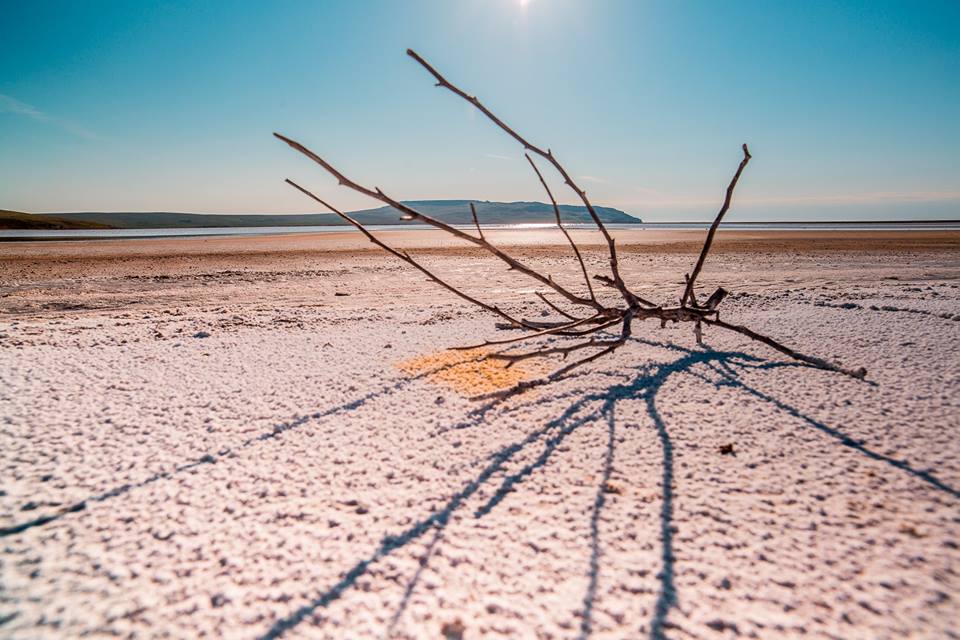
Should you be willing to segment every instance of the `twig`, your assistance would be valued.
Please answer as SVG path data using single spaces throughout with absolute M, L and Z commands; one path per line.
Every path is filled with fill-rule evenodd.
M 560 332 L 556 330 L 542 332 L 538 334 L 529 334 L 512 339 L 488 343 L 489 345 L 515 343 L 548 335 L 568 337 L 580 337 L 598 332 L 622 322 L 623 318 L 615 318 L 591 328 L 579 331 L 568 331 Z M 481 356 L 481 359 L 522 360 L 531 357 L 569 352 L 586 347 L 559 347 L 541 348 L 527 356 L 515 358 L 512 356 L 523 355 L 504 351 L 498 352 Z M 588 346 L 602 345 L 603 344 L 593 340 L 582 344 Z
M 524 321 L 515 318 L 500 309 L 496 306 L 485 303 L 461 291 L 443 280 L 421 265 L 406 253 L 398 251 L 381 241 L 368 230 L 360 222 L 326 202 L 308 190 L 287 178 L 286 182 L 331 211 L 361 231 L 371 242 L 416 268 L 433 281 L 460 297 L 475 305 L 500 316 L 515 326 L 528 328 Z
M 581 350 L 596 347 L 604 347 L 615 343 L 617 340 L 599 340 L 595 338 L 591 338 L 590 340 L 565 346 L 547 347 L 538 349 L 533 351 L 519 352 L 509 352 L 489 354 L 488 359 L 502 360 L 508 362 L 508 367 L 520 361 L 552 355 L 561 355 L 565 361 L 569 354 Z
M 453 350 L 470 350 L 495 345 L 512 343 L 526 340 L 547 335 L 557 334 L 559 332 L 574 328 L 595 320 L 598 316 L 594 316 L 589 318 L 583 319 L 564 325 L 535 332 L 531 334 L 527 334 L 513 338 L 498 340 L 486 340 L 482 343 L 465 346 L 452 347 Z M 613 320 L 614 323 L 619 320 Z
M 711 247 L 715 233 L 730 206 L 734 190 L 744 169 L 751 159 L 747 144 L 743 143 L 742 148 L 744 156 L 727 188 L 725 198 L 722 206 L 710 227 L 702 249 L 695 266 L 690 276 L 687 280 L 686 286 L 680 302 L 681 306 L 685 306 L 693 293 L 696 280 L 702 268 L 707 255 Z
M 865 368 L 849 369 L 821 358 L 806 355 L 798 352 L 780 343 L 773 339 L 758 333 L 746 327 L 727 323 L 718 319 L 713 320 L 704 318 L 704 323 L 739 333 L 757 341 L 761 342 L 782 353 L 796 360 L 807 363 L 815 367 L 830 371 L 839 372 L 857 379 L 864 379 L 867 372 Z
M 534 292 L 536 296 L 540 298 L 544 303 L 556 312 L 561 315 L 571 320 L 578 320 L 578 318 L 566 312 L 557 306 L 548 299 L 543 293 L 539 292 Z
M 456 237 L 482 247 L 502 260 L 512 268 L 550 287 L 573 303 L 592 307 L 599 311 L 603 308 L 597 302 L 575 295 L 546 276 L 540 274 L 483 239 L 475 237 L 441 221 L 420 212 L 390 197 L 378 188 L 370 189 L 351 180 L 322 158 L 300 143 L 278 133 L 273 133 L 276 137 L 315 162 L 325 169 L 338 180 L 339 184 L 389 205 L 405 214 L 407 219 L 418 220 L 440 229 Z
M 471 210 L 473 220 L 475 224 L 478 233 L 481 240 L 485 240 L 477 215 L 475 207 L 473 202 L 469 202 L 469 206 Z
M 615 341 L 611 341 L 603 350 L 569 364 L 555 371 L 544 377 L 522 381 L 508 389 L 475 396 L 470 399 L 474 400 L 487 400 L 491 399 L 502 400 L 530 389 L 554 382 L 568 374 L 575 369 L 611 353 L 626 343 L 631 334 L 631 326 L 632 316 L 629 311 L 624 318 L 620 337 Z
M 628 290 L 628 294 L 634 304 L 631 306 L 636 306 L 645 305 L 649 307 L 656 307 L 656 304 L 637 295 Z M 596 274 L 592 278 L 611 288 L 617 288 L 616 282 L 608 276 L 600 274 Z
M 590 317 L 578 317 L 561 309 L 540 292 L 534 292 L 547 306 L 566 320 L 560 321 L 536 321 L 514 317 L 495 305 L 483 302 L 448 283 L 419 263 L 405 251 L 399 251 L 383 243 L 360 222 L 333 207 L 291 180 L 287 182 L 356 227 L 373 243 L 416 268 L 430 279 L 468 302 L 503 318 L 507 324 L 496 324 L 497 328 L 526 330 L 522 336 L 498 340 L 488 340 L 461 349 L 513 344 L 545 337 L 584 337 L 620 324 L 620 336 L 613 340 L 592 338 L 572 344 L 548 346 L 544 344 L 530 351 L 518 352 L 508 350 L 484 354 L 477 357 L 505 360 L 508 366 L 526 359 L 559 355 L 565 358 L 572 353 L 590 349 L 598 350 L 541 378 L 522 382 L 507 390 L 481 396 L 503 398 L 562 378 L 574 370 L 615 351 L 626 343 L 631 334 L 633 321 L 658 320 L 663 327 L 669 322 L 692 322 L 697 343 L 703 343 L 703 325 L 714 326 L 743 335 L 762 343 L 791 358 L 819 368 L 863 379 L 866 369 L 848 369 L 827 360 L 803 354 L 747 327 L 720 321 L 717 308 L 728 292 L 720 287 L 701 305 L 695 292 L 696 282 L 712 245 L 717 229 L 731 205 L 734 190 L 751 156 L 746 143 L 742 146 L 743 158 L 728 186 L 723 204 L 710 227 L 693 270 L 685 278 L 685 286 L 678 306 L 666 307 L 636 295 L 627 288 L 620 275 L 615 243 L 586 196 L 550 151 L 534 146 L 499 119 L 477 99 L 450 83 L 414 51 L 407 53 L 432 74 L 439 85 L 468 101 L 527 150 L 547 160 L 564 179 L 565 184 L 577 192 L 608 245 L 612 276 L 593 274 L 592 279 L 619 291 L 627 305 L 609 305 L 598 300 L 579 248 L 563 224 L 559 206 L 543 175 L 529 153 L 525 155 L 552 203 L 556 221 L 572 249 L 589 292 L 587 299 L 556 283 L 550 275 L 541 273 L 488 242 L 482 230 L 474 203 L 469 203 L 477 236 L 422 213 L 386 194 L 378 188 L 370 189 L 351 180 L 325 160 L 298 142 L 279 134 L 273 135 L 321 166 L 344 186 L 382 202 L 400 211 L 405 219 L 418 220 L 486 250 L 515 270 L 547 286 L 572 304 L 593 309 Z
M 552 164 L 561 176 L 566 184 L 576 193 L 584 204 L 593 221 L 602 234 L 608 246 L 610 267 L 615 285 L 628 303 L 632 304 L 631 295 L 620 276 L 615 243 L 593 206 L 587 197 L 586 192 L 577 185 L 566 170 L 555 157 L 550 149 L 545 150 L 532 144 L 496 116 L 474 96 L 468 94 L 448 81 L 431 65 L 412 49 L 408 49 L 407 54 L 415 60 L 429 72 L 437 80 L 437 86 L 447 89 L 473 105 L 502 130 L 522 145 L 525 149 L 542 157 Z
M 596 302 L 596 299 L 590 279 L 579 249 L 562 223 L 560 210 L 556 200 L 541 173 L 529 154 L 524 153 L 525 157 L 535 173 L 548 196 L 552 204 L 555 214 L 556 223 L 572 248 L 581 268 L 584 279 L 589 291 L 590 298 Z

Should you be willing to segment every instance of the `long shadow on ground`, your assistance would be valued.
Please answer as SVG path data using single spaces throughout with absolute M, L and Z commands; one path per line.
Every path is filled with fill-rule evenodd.
M 657 408 L 656 395 L 674 373 L 688 373 L 717 387 L 731 386 L 773 406 L 837 441 L 842 446 L 899 470 L 952 497 L 960 497 L 959 492 L 929 471 L 916 469 L 908 463 L 877 452 L 835 428 L 802 413 L 798 409 L 741 381 L 737 369 L 768 369 L 791 366 L 804 367 L 793 363 L 769 362 L 742 352 L 687 349 L 673 344 L 635 338 L 640 343 L 677 353 L 678 357 L 672 362 L 639 366 L 634 377 L 597 392 L 574 391 L 540 400 L 524 402 L 522 406 L 543 401 L 555 402 L 570 397 L 575 399 L 559 416 L 491 455 L 486 466 L 436 511 L 396 535 L 386 536 L 372 554 L 354 564 L 342 579 L 287 616 L 275 622 L 260 638 L 277 638 L 335 600 L 352 587 L 371 565 L 433 530 L 433 538 L 392 619 L 391 629 L 399 622 L 423 570 L 452 516 L 499 474 L 512 459 L 539 442 L 543 448 L 531 463 L 504 477 L 490 498 L 471 514 L 478 519 L 487 515 L 522 481 L 546 465 L 563 441 L 581 426 L 606 418 L 608 439 L 602 474 L 590 518 L 591 550 L 588 571 L 588 583 L 583 603 L 580 637 L 587 638 L 592 631 L 594 602 L 600 577 L 602 552 L 599 525 L 605 502 L 604 490 L 613 468 L 615 440 L 615 408 L 618 400 L 641 399 L 656 431 L 662 450 L 662 497 L 660 519 L 661 561 L 659 594 L 648 626 L 650 638 L 664 638 L 668 614 L 678 601 L 674 581 L 673 528 L 673 448 L 667 426 Z M 316 420 L 356 410 L 368 402 L 403 389 L 413 381 L 436 372 L 430 371 L 401 380 L 342 404 L 278 424 L 232 449 L 228 448 L 187 461 L 169 471 L 157 473 L 140 482 L 124 484 L 34 520 L 0 529 L 0 537 L 14 535 L 84 509 L 88 503 L 105 501 L 153 483 L 217 461 L 233 453 L 271 439 Z M 489 406 L 464 421 L 439 431 L 476 427 L 484 423 Z M 699 364 L 719 375 L 718 380 L 694 370 Z
M 590 519 L 591 547 L 587 589 L 584 598 L 580 638 L 589 637 L 592 627 L 592 616 L 600 572 L 601 550 L 599 524 L 605 502 L 604 491 L 613 466 L 616 402 L 626 399 L 642 399 L 659 438 L 662 451 L 662 497 L 660 518 L 661 568 L 658 577 L 661 586 L 648 627 L 649 637 L 658 640 L 666 637 L 667 616 L 678 600 L 674 581 L 673 520 L 673 447 L 667 427 L 656 405 L 656 395 L 675 373 L 691 373 L 717 387 L 734 386 L 803 421 L 861 454 L 899 469 L 954 497 L 958 497 L 958 492 L 928 472 L 915 469 L 905 462 L 876 453 L 838 430 L 805 415 L 797 409 L 744 383 L 738 378 L 735 368 L 769 369 L 786 366 L 803 366 L 790 363 L 769 362 L 742 352 L 685 349 L 676 345 L 639 339 L 642 343 L 678 353 L 679 357 L 670 363 L 643 365 L 631 380 L 594 393 L 582 393 L 559 416 L 527 434 L 524 438 L 493 453 L 486 466 L 438 509 L 400 533 L 386 536 L 372 554 L 353 565 L 341 579 L 310 601 L 276 622 L 259 637 L 264 640 L 278 638 L 342 596 L 377 562 L 433 530 L 434 537 L 391 620 L 391 629 L 397 625 L 436 543 L 454 515 L 459 513 L 470 499 L 492 482 L 511 460 L 538 442 L 544 447 L 534 460 L 503 478 L 489 499 L 472 513 L 479 519 L 488 514 L 527 477 L 547 465 L 552 455 L 569 435 L 581 427 L 602 418 L 607 420 L 608 442 L 602 475 Z M 714 380 L 692 370 L 700 364 L 722 374 L 720 380 Z M 482 417 L 456 428 L 481 425 Z
M 621 399 L 636 398 L 644 394 L 652 397 L 674 373 L 686 371 L 699 364 L 720 360 L 735 362 L 740 361 L 755 362 L 757 358 L 741 352 L 689 351 L 674 362 L 644 367 L 645 371 L 626 384 L 615 385 L 601 392 L 583 395 L 564 410 L 561 415 L 530 433 L 524 438 L 495 452 L 480 473 L 449 498 L 444 506 L 397 535 L 386 536 L 376 550 L 368 557 L 357 562 L 338 582 L 309 602 L 273 624 L 260 638 L 265 639 L 277 638 L 300 624 L 316 611 L 329 605 L 355 584 L 358 579 L 367 572 L 372 564 L 402 548 L 435 528 L 442 531 L 449 523 L 452 516 L 463 508 L 466 502 L 495 478 L 513 458 L 542 439 L 544 448 L 534 461 L 502 479 L 490 499 L 472 514 L 478 518 L 484 517 L 525 478 L 545 465 L 566 437 L 582 426 L 606 415 L 612 425 L 614 404 Z M 672 593 L 672 579 L 665 590 Z M 592 597 L 586 604 L 591 607 Z
M 370 402 L 402 390 L 413 382 L 430 376 L 444 369 L 456 366 L 456 363 L 438 367 L 384 386 L 345 403 L 273 425 L 268 430 L 242 441 L 238 446 L 224 448 L 186 461 L 167 471 L 158 472 L 138 482 L 126 483 L 69 505 L 51 513 L 40 516 L 31 520 L 0 528 L 0 538 L 14 535 L 58 520 L 72 513 L 83 511 L 88 504 L 104 502 L 132 491 L 175 476 L 205 465 L 209 465 L 248 448 L 279 437 L 283 434 L 324 418 L 353 411 Z

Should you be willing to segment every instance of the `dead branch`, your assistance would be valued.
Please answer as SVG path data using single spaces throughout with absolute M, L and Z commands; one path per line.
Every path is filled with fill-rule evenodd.
M 535 295 L 564 320 L 537 321 L 515 317 L 494 304 L 484 302 L 442 279 L 405 252 L 390 247 L 358 221 L 292 181 L 287 182 L 361 231 L 371 242 L 417 269 L 431 280 L 466 301 L 505 320 L 507 324 L 496 324 L 497 328 L 520 329 L 524 334 L 511 338 L 485 341 L 461 349 L 483 348 L 539 340 L 591 336 L 620 324 L 618 338 L 604 339 L 594 337 L 571 344 L 543 344 L 526 351 L 511 351 L 512 347 L 478 357 L 507 361 L 507 366 L 529 359 L 558 356 L 564 359 L 574 353 L 594 350 L 590 354 L 563 366 L 543 377 L 522 382 L 509 389 L 485 395 L 480 398 L 505 398 L 564 377 L 572 371 L 619 349 L 629 341 L 634 321 L 657 320 L 663 327 L 669 322 L 692 322 L 697 343 L 702 343 L 703 325 L 713 326 L 742 335 L 766 345 L 791 358 L 818 368 L 862 379 L 867 375 L 864 368 L 850 369 L 824 359 L 803 354 L 749 328 L 719 320 L 718 307 L 727 295 L 727 290 L 718 287 L 701 306 L 695 291 L 696 284 L 714 240 L 716 232 L 731 205 L 734 191 L 751 155 L 746 144 L 742 145 L 743 157 L 727 188 L 723 204 L 710 227 L 693 270 L 687 275 L 678 306 L 665 306 L 636 295 L 628 289 L 620 274 L 615 242 L 582 189 L 578 187 L 550 150 L 533 145 L 496 116 L 477 99 L 452 84 L 414 51 L 408 53 L 436 79 L 437 84 L 467 101 L 528 151 L 546 159 L 578 196 L 606 241 L 612 275 L 595 274 L 591 278 L 580 250 L 562 222 L 559 206 L 543 175 L 529 153 L 525 154 L 552 204 L 557 225 L 566 238 L 577 260 L 588 291 L 588 298 L 578 295 L 489 242 L 484 234 L 473 203 L 469 205 L 477 236 L 417 211 L 378 189 L 365 187 L 350 179 L 328 162 L 298 142 L 275 132 L 276 137 L 321 166 L 342 185 L 397 209 L 404 219 L 417 220 L 484 249 L 516 271 L 545 285 L 574 305 L 590 308 L 591 316 L 579 317 L 560 308 L 539 291 Z M 603 303 L 596 296 L 591 279 L 618 291 L 626 304 L 614 305 Z
M 529 155 L 525 153 L 525 157 L 534 171 L 548 196 L 551 202 L 555 215 L 556 223 L 570 245 L 579 263 L 591 299 L 596 301 L 596 299 L 590 279 L 584 262 L 578 247 L 562 223 L 560 209 L 548 185 L 542 175 L 539 169 Z
M 472 217 L 477 230 L 479 236 L 481 240 L 485 240 L 477 215 L 475 206 L 473 202 L 470 202 L 469 204 L 471 211 Z
M 326 202 L 308 190 L 289 179 L 285 179 L 287 183 L 322 205 L 361 231 L 371 242 L 419 270 L 431 280 L 460 297 L 475 305 L 502 317 L 514 326 L 521 327 L 526 327 L 524 322 L 511 316 L 494 305 L 490 305 L 472 297 L 446 282 L 421 265 L 406 253 L 395 250 L 377 238 L 360 222 Z
M 696 280 L 702 268 L 713 241 L 717 229 L 730 206 L 734 190 L 744 169 L 751 159 L 747 144 L 743 143 L 742 148 L 744 156 L 740 164 L 727 188 L 724 201 L 721 208 L 710 227 L 700 254 L 691 275 L 687 280 L 686 286 L 680 301 L 681 306 L 685 306 L 692 295 Z
M 592 334 L 622 322 L 623 318 L 615 318 L 585 330 L 575 331 L 565 330 L 585 323 L 573 323 L 562 328 L 552 329 L 498 341 L 489 341 L 482 344 L 464 348 L 456 347 L 452 349 L 468 349 L 489 346 L 515 343 L 550 335 L 566 337 L 580 337 Z M 567 347 L 545 348 L 540 347 L 535 353 L 543 355 L 561 354 L 568 350 Z M 507 352 L 497 352 L 486 356 L 491 359 L 513 360 L 515 355 Z M 568 349 L 572 351 L 587 347 L 575 347 Z M 595 318 L 591 318 L 586 320 L 594 322 Z
M 536 387 L 551 383 L 562 378 L 578 367 L 585 365 L 611 353 L 625 344 L 630 337 L 631 331 L 632 314 L 629 310 L 623 320 L 620 337 L 616 340 L 607 342 L 604 349 L 558 369 L 544 377 L 522 381 L 514 386 L 505 390 L 493 392 L 477 396 L 471 399 L 478 400 L 502 400 Z
M 472 345 L 453 347 L 454 350 L 470 350 L 495 345 L 507 344 L 543 336 L 555 334 L 577 327 L 592 321 L 599 316 L 594 316 L 589 318 L 574 321 L 568 324 L 543 330 L 513 338 L 498 340 L 486 340 L 482 343 Z M 619 319 L 614 319 L 611 323 L 616 323 Z
M 614 340 L 603 340 L 592 338 L 586 341 L 565 346 L 547 347 L 542 347 L 535 350 L 522 352 L 510 352 L 494 353 L 487 356 L 491 359 L 502 360 L 508 362 L 507 367 L 524 360 L 552 355 L 560 355 L 564 361 L 572 353 L 585 349 L 608 346 L 617 342 Z
M 496 116 L 475 97 L 468 94 L 448 81 L 431 65 L 412 49 L 408 49 L 407 54 L 415 60 L 429 72 L 437 81 L 437 86 L 447 89 L 470 103 L 501 129 L 522 145 L 528 151 L 535 153 L 550 162 L 561 176 L 566 184 L 576 193 L 585 206 L 593 221 L 602 234 L 608 246 L 610 267 L 615 285 L 628 303 L 632 303 L 631 296 L 620 275 L 616 251 L 615 241 L 608 231 L 586 195 L 586 191 L 579 187 L 549 149 L 544 150 L 530 143 Z
M 573 303 L 592 307 L 599 311 L 603 311 L 603 307 L 597 302 L 579 297 L 553 281 L 550 277 L 542 275 L 491 244 L 484 239 L 475 237 L 448 224 L 424 214 L 390 197 L 378 188 L 370 189 L 351 180 L 319 156 L 301 144 L 278 133 L 273 135 L 320 165 L 336 178 L 341 185 L 380 201 L 402 212 L 407 220 L 418 220 L 447 232 L 456 237 L 482 247 L 502 260 L 512 268 L 550 287 Z
M 578 318 L 566 312 L 550 301 L 543 293 L 539 292 L 535 292 L 535 295 L 541 299 L 545 304 L 553 310 L 560 315 L 565 317 L 571 320 L 578 320 Z
M 704 323 L 742 334 L 754 340 L 761 342 L 782 353 L 794 359 L 825 370 L 837 372 L 859 379 L 864 379 L 867 372 L 865 368 L 849 369 L 837 364 L 821 358 L 806 355 L 796 351 L 778 342 L 771 338 L 758 333 L 744 326 L 730 324 L 720 320 L 704 318 Z

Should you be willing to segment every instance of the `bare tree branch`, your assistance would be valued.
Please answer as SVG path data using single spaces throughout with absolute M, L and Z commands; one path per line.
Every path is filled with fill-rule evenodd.
M 465 346 L 452 347 L 453 350 L 470 350 L 495 345 L 507 344 L 526 340 L 547 335 L 555 334 L 583 325 L 596 319 L 599 316 L 594 316 L 589 318 L 578 320 L 562 326 L 550 328 L 513 338 L 498 340 L 486 340 L 482 343 Z M 610 322 L 615 323 L 620 320 L 616 319 Z
M 773 339 L 758 333 L 744 326 L 730 324 L 720 320 L 704 318 L 702 321 L 707 324 L 742 334 L 754 340 L 761 342 L 782 353 L 794 359 L 825 370 L 837 372 L 859 379 L 864 379 L 867 372 L 865 368 L 849 369 L 821 358 L 806 355 L 798 352 L 780 343 Z
M 390 197 L 378 188 L 370 189 L 351 180 L 322 158 L 298 142 L 274 132 L 276 137 L 315 162 L 325 169 L 338 180 L 339 184 L 389 205 L 406 215 L 407 219 L 418 220 L 440 229 L 456 237 L 482 247 L 502 260 L 512 268 L 550 287 L 573 303 L 592 307 L 598 311 L 604 310 L 602 306 L 593 300 L 585 299 L 572 293 L 549 278 L 540 274 L 483 239 L 475 237 L 439 220 L 426 215 Z
M 631 291 L 626 292 L 633 303 L 633 306 L 638 307 L 644 305 L 651 307 L 656 307 L 658 305 L 635 294 Z M 600 274 L 595 274 L 592 278 L 611 288 L 617 288 L 616 282 L 608 276 Z
M 473 202 L 470 207 L 477 236 L 422 213 L 387 195 L 378 188 L 370 189 L 351 180 L 322 158 L 296 141 L 279 134 L 275 136 L 322 167 L 344 186 L 382 202 L 400 211 L 404 219 L 418 220 L 486 250 L 515 270 L 545 285 L 574 305 L 591 308 L 593 314 L 587 317 L 578 317 L 560 308 L 540 292 L 534 292 L 546 305 L 566 320 L 537 321 L 515 317 L 496 306 L 479 300 L 440 278 L 407 253 L 388 246 L 357 220 L 328 204 L 306 189 L 289 180 L 291 185 L 333 212 L 361 231 L 370 241 L 417 269 L 431 280 L 468 302 L 504 319 L 507 324 L 496 324 L 497 328 L 525 330 L 521 336 L 497 340 L 489 340 L 459 349 L 472 349 L 500 345 L 511 345 L 541 338 L 583 338 L 620 324 L 620 336 L 615 339 L 591 338 L 570 344 L 550 342 L 523 352 L 505 350 L 478 356 L 506 361 L 508 366 L 527 359 L 554 356 L 566 358 L 571 354 L 593 349 L 597 350 L 538 379 L 524 381 L 506 390 L 479 397 L 501 399 L 564 377 L 574 370 L 613 352 L 623 346 L 631 337 L 633 321 L 658 320 L 663 327 L 669 322 L 692 322 L 696 341 L 702 343 L 704 325 L 716 327 L 743 335 L 766 345 L 791 358 L 819 368 L 862 379 L 866 376 L 866 369 L 849 369 L 824 359 L 803 354 L 749 328 L 720 320 L 717 308 L 728 292 L 720 286 L 701 306 L 695 291 L 696 282 L 713 242 L 715 234 L 730 206 L 735 188 L 751 157 L 746 143 L 742 147 L 744 156 L 728 186 L 723 204 L 711 226 L 692 272 L 685 276 L 685 286 L 678 306 L 663 306 L 636 295 L 627 289 L 620 275 L 615 243 L 583 191 L 573 181 L 551 152 L 534 146 L 499 119 L 478 100 L 450 83 L 416 53 L 408 49 L 409 54 L 435 77 L 438 84 L 471 103 L 500 128 L 530 151 L 547 160 L 579 196 L 607 242 L 612 276 L 593 274 L 592 279 L 619 291 L 626 304 L 605 304 L 598 299 L 579 248 L 563 224 L 558 204 L 543 175 L 529 153 L 525 155 L 552 203 L 556 221 L 572 249 L 589 292 L 587 299 L 556 283 L 550 275 L 539 272 L 490 243 L 483 233 Z
M 477 306 L 502 317 L 514 326 L 530 328 L 521 320 L 513 317 L 496 306 L 485 303 L 465 293 L 446 282 L 421 265 L 407 253 L 398 251 L 381 241 L 355 219 L 326 202 L 308 190 L 289 179 L 285 179 L 287 183 L 322 205 L 361 231 L 371 242 L 416 268 L 433 281 L 460 297 Z
M 632 315 L 629 310 L 624 318 L 620 337 L 616 340 L 607 342 L 604 349 L 558 369 L 544 377 L 522 381 L 510 388 L 473 397 L 472 400 L 485 400 L 489 399 L 502 400 L 527 390 L 553 382 L 565 376 L 575 369 L 611 353 L 625 344 L 631 335 L 631 327 Z
M 590 298 L 596 302 L 596 299 L 590 279 L 579 249 L 562 223 L 560 210 L 556 200 L 541 173 L 529 154 L 525 153 L 525 157 L 534 171 L 550 200 L 555 214 L 556 223 L 572 248 L 581 268 L 584 279 L 589 291 Z
M 552 355 L 561 355 L 565 361 L 569 354 L 585 349 L 596 347 L 604 347 L 619 342 L 616 340 L 600 340 L 592 337 L 590 340 L 565 346 L 545 347 L 530 351 L 522 352 L 501 352 L 490 354 L 489 359 L 503 360 L 508 362 L 507 367 L 524 360 Z
M 485 240 L 477 215 L 475 207 L 473 202 L 469 202 L 469 206 L 471 210 L 473 220 L 480 238 L 481 240 Z
M 775 349 L 781 353 L 801 362 L 805 362 L 817 368 L 844 374 L 862 381 L 867 376 L 867 370 L 862 367 L 858 369 L 848 369 L 834 362 L 811 356 L 805 355 L 782 344 L 773 339 L 741 325 L 727 323 L 719 319 L 714 320 L 703 318 L 704 323 L 741 334 Z
M 680 301 L 681 306 L 685 306 L 693 293 L 696 280 L 702 268 L 713 241 L 717 229 L 730 206 L 734 190 L 744 169 L 751 159 L 747 144 L 743 143 L 742 148 L 744 156 L 727 188 L 724 203 L 710 227 L 702 249 L 691 275 L 687 280 L 686 287 Z
M 547 306 L 554 310 L 558 314 L 567 318 L 571 320 L 577 320 L 580 319 L 568 313 L 550 301 L 543 293 L 539 292 L 535 292 L 535 295 L 541 299 Z
M 615 241 L 609 233 L 587 196 L 585 191 L 579 187 L 549 149 L 545 150 L 532 144 L 520 135 L 496 116 L 474 96 L 468 94 L 448 81 L 431 65 L 412 49 L 408 49 L 407 54 L 415 60 L 429 72 L 437 80 L 437 86 L 447 89 L 473 105 L 502 130 L 522 145 L 525 149 L 542 157 L 552 164 L 564 181 L 580 198 L 594 222 L 602 234 L 608 246 L 610 266 L 614 284 L 629 304 L 633 304 L 630 293 L 627 289 L 620 275 L 616 251 Z

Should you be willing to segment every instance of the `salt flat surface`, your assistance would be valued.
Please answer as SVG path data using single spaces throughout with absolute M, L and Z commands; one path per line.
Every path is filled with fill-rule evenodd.
M 13 638 L 106 637 L 514 638 L 957 637 L 960 590 L 960 252 L 721 252 L 701 278 L 739 293 L 724 303 L 724 318 L 777 336 L 800 350 L 868 368 L 870 384 L 796 365 L 736 335 L 706 331 L 707 348 L 696 347 L 690 328 L 637 324 L 632 344 L 564 381 L 489 408 L 465 397 L 469 393 L 397 365 L 484 337 L 502 337 L 493 322 L 378 253 L 344 258 L 307 254 L 278 263 L 253 259 L 111 262 L 111 269 L 73 279 L 82 261 L 8 269 L 0 283 L 0 528 L 0 635 Z M 436 254 L 428 262 L 488 298 L 538 318 L 532 286 L 479 256 Z M 625 252 L 623 273 L 642 295 L 673 297 L 690 254 Z M 575 277 L 563 255 L 546 253 L 530 259 L 559 278 Z

